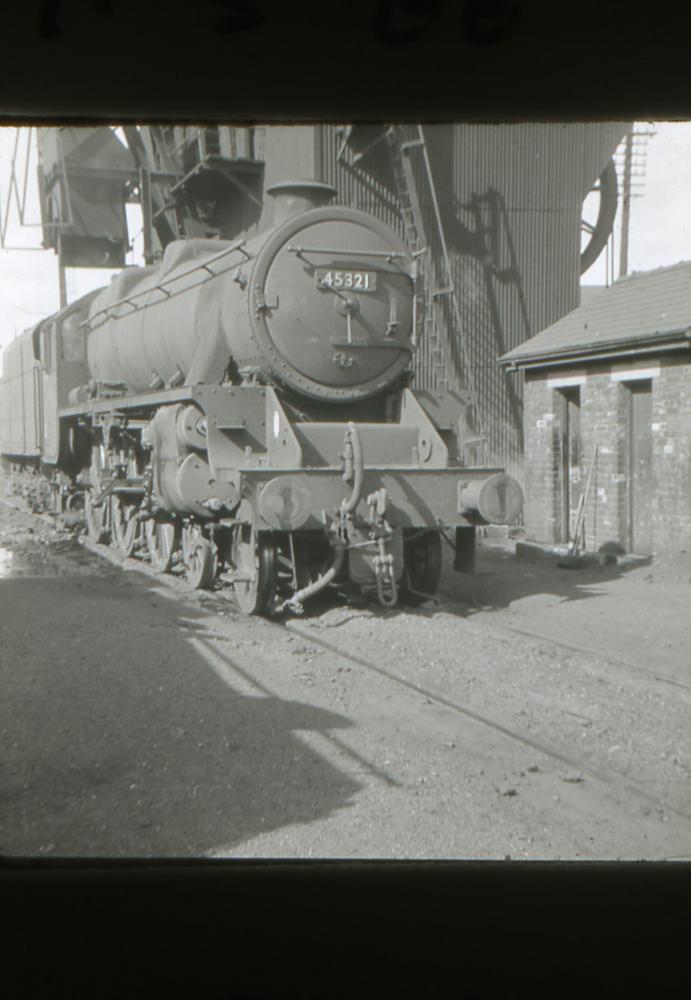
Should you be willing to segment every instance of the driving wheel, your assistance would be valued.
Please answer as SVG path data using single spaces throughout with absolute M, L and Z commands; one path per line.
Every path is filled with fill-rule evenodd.
M 201 526 L 194 524 L 183 527 L 182 534 L 182 556 L 189 584 L 195 589 L 211 589 L 216 575 L 217 564 L 215 544 L 203 535 Z
M 277 574 L 277 551 L 275 542 L 272 535 L 258 536 L 251 524 L 240 524 L 234 529 L 231 547 L 232 578 L 235 599 L 240 610 L 246 614 L 262 614 L 267 610 L 276 590 Z
M 178 526 L 172 522 L 159 522 L 152 519 L 145 522 L 145 533 L 146 545 L 152 568 L 158 573 L 169 573 L 172 567 L 175 551 L 179 544 L 179 538 L 180 534 Z
M 133 553 L 137 542 L 138 530 L 137 506 L 133 504 L 127 504 L 122 497 L 116 494 L 111 497 L 111 521 L 113 538 L 117 547 L 125 557 L 130 557 Z
M 438 588 L 441 575 L 442 562 L 441 539 L 438 531 L 425 530 L 411 532 L 409 537 L 404 537 L 404 575 L 401 587 L 401 598 L 408 604 L 414 605 L 434 596 Z
M 109 519 L 110 505 L 105 501 L 97 506 L 93 502 L 103 491 L 102 473 L 105 463 L 105 450 L 102 444 L 92 448 L 92 456 L 90 482 L 91 488 L 86 492 L 85 501 L 85 516 L 89 538 L 96 543 L 105 543 L 109 542 L 110 526 Z

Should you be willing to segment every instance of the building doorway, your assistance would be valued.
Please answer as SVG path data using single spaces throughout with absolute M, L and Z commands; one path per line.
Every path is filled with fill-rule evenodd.
M 560 541 L 566 543 L 571 541 L 575 527 L 575 521 L 582 489 L 581 460 L 580 393 L 580 387 L 572 386 L 559 389 L 560 402 L 559 424 L 560 428 L 559 453 L 560 511 Z
M 626 460 L 627 501 L 626 508 L 626 538 L 628 550 L 641 555 L 651 555 L 653 550 L 652 509 L 652 379 L 643 380 L 627 383 Z

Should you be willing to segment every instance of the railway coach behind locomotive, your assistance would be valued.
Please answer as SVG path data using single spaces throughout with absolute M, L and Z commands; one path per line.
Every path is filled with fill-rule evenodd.
M 465 399 L 459 393 L 410 390 L 407 383 L 422 319 L 416 260 L 390 228 L 362 211 L 326 204 L 336 192 L 324 183 L 297 181 L 273 186 L 274 225 L 253 238 L 236 242 L 194 239 L 169 243 L 159 267 L 127 268 L 107 288 L 70 305 L 31 334 L 43 373 L 44 458 L 84 488 L 88 533 L 96 540 L 112 539 L 125 554 L 145 545 L 157 570 L 169 571 L 178 548 L 192 586 L 209 587 L 218 576 L 232 585 L 239 607 L 250 614 L 284 606 L 298 611 L 303 600 L 329 584 L 360 589 L 387 605 L 434 594 L 440 578 L 442 530 L 455 528 L 458 559 L 473 546 L 476 524 L 513 522 L 523 504 L 520 486 L 500 470 L 467 465 Z M 65 344 L 72 356 L 82 363 L 65 364 Z

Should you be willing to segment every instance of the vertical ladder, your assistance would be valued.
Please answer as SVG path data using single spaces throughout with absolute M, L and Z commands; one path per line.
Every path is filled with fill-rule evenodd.
M 428 258 L 423 270 L 424 305 L 423 322 L 423 340 L 429 345 L 432 368 L 431 374 L 434 388 L 449 388 L 450 359 L 445 350 L 446 345 L 442 337 L 438 315 L 439 293 L 436 284 L 432 257 L 429 250 L 421 207 L 419 201 L 414 173 L 409 153 L 419 143 L 419 139 L 404 139 L 403 126 L 390 126 L 386 133 L 404 228 L 405 241 L 413 254 L 427 254 Z
M 427 147 L 422 126 L 415 126 L 416 134 L 412 139 L 405 138 L 404 126 L 394 125 L 387 129 L 387 138 L 404 227 L 406 242 L 413 253 L 420 253 L 427 248 L 428 260 L 424 272 L 425 307 L 424 314 L 424 334 L 430 346 L 434 387 L 449 387 L 449 374 L 455 368 L 450 349 L 450 338 L 454 333 L 461 369 L 460 374 L 470 395 L 478 434 L 484 437 L 473 373 L 465 358 L 463 326 Z M 416 149 L 422 153 L 425 177 L 436 226 L 442 265 L 440 270 L 426 238 L 425 228 L 411 156 Z M 445 299 L 450 308 L 455 329 L 444 330 L 443 317 L 440 313 L 441 302 Z

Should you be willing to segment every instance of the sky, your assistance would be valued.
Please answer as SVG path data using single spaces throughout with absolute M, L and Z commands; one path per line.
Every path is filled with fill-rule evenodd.
M 37 157 L 34 139 L 31 144 L 24 220 L 25 226 L 20 222 L 17 204 L 14 200 L 7 212 L 12 160 L 16 137 L 19 131 L 18 172 L 23 176 L 29 137 L 27 129 L 0 126 L 0 210 L 3 224 L 6 228 L 5 245 L 28 249 L 0 249 L 0 348 L 13 340 L 15 336 L 59 308 L 59 284 L 57 256 L 52 250 L 41 250 L 40 212 L 36 176 Z M 97 268 L 71 268 L 66 271 L 67 297 L 71 301 L 91 290 L 106 285 L 117 270 Z M 127 264 L 142 264 L 141 210 L 138 205 L 127 205 L 128 230 L 132 249 L 127 258 Z
M 629 271 L 651 269 L 691 258 L 691 122 L 647 123 L 656 133 L 648 142 L 645 184 L 641 196 L 633 200 L 630 215 Z M 0 249 L 0 347 L 12 341 L 15 336 L 58 308 L 59 296 L 57 258 L 52 250 Z M 17 129 L 0 126 L 0 202 L 3 224 L 7 221 L 6 245 L 40 248 L 41 238 L 39 206 L 35 181 L 36 153 L 33 147 L 28 172 L 29 181 L 24 221 L 33 225 L 21 227 L 15 204 L 6 219 L 11 163 Z M 69 269 L 67 273 L 68 301 L 107 283 L 115 272 L 103 269 Z M 127 263 L 142 264 L 141 218 L 138 206 L 127 206 L 129 230 L 133 247 Z M 604 252 L 582 279 L 583 284 L 603 285 L 608 279 Z M 619 234 L 621 206 L 617 210 L 614 237 L 614 277 L 619 273 Z M 20 155 L 17 160 L 23 168 L 29 130 L 23 128 L 19 131 Z M 584 216 L 592 222 L 597 209 L 596 196 L 591 196 L 584 206 Z
M 691 122 L 640 123 L 640 128 L 654 129 L 655 135 L 648 140 L 645 176 L 641 196 L 631 200 L 628 272 L 648 270 L 691 259 Z M 582 284 L 606 284 L 605 252 L 604 251 L 588 272 L 582 276 Z M 620 198 L 614 229 L 614 278 L 619 275 L 621 204 Z M 588 213 L 591 207 L 587 201 L 583 211 L 590 222 L 593 217 Z

